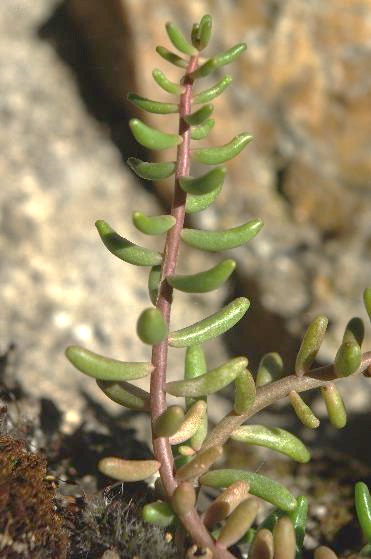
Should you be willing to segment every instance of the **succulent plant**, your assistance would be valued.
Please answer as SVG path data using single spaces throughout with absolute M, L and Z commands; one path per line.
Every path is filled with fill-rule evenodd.
M 229 548 L 243 538 L 251 543 L 249 558 L 299 558 L 303 542 L 308 503 L 304 496 L 297 498 L 282 484 L 257 473 L 238 469 L 211 469 L 223 454 L 223 445 L 230 438 L 243 444 L 263 446 L 286 455 L 299 462 L 308 462 L 311 453 L 296 436 L 276 426 L 270 428 L 255 424 L 243 425 L 258 412 L 282 398 L 288 397 L 299 420 L 309 428 L 315 429 L 320 423 L 299 393 L 319 388 L 326 404 L 330 421 L 337 429 L 346 425 L 346 411 L 336 382 L 345 377 L 371 373 L 371 352 L 362 353 L 363 323 L 359 317 L 349 322 L 333 364 L 313 369 L 312 365 L 325 336 L 328 320 L 323 316 L 316 317 L 307 329 L 298 352 L 294 372 L 285 374 L 281 357 L 276 352 L 263 355 L 256 376 L 248 368 L 248 358 L 239 355 L 209 371 L 202 345 L 229 330 L 245 316 L 250 304 L 246 297 L 238 297 L 210 316 L 176 331 L 171 330 L 171 314 L 174 292 L 204 293 L 218 288 L 231 276 L 237 263 L 229 257 L 210 269 L 187 275 L 178 275 L 176 269 L 181 241 L 198 250 L 213 252 L 227 251 L 251 241 L 264 225 L 258 217 L 225 231 L 209 231 L 183 227 L 186 215 L 206 210 L 221 192 L 226 173 L 225 163 L 239 154 L 253 140 L 250 134 L 242 133 L 219 147 L 199 147 L 190 144 L 206 137 L 214 126 L 212 101 L 231 85 L 232 79 L 228 74 L 212 86 L 199 92 L 193 91 L 198 82 L 232 62 L 244 52 L 247 45 L 240 43 L 222 53 L 205 60 L 200 58 L 200 52 L 208 46 L 213 21 L 207 14 L 192 29 L 190 42 L 186 39 L 178 27 L 171 23 L 165 24 L 169 40 L 182 55 L 176 54 L 161 46 L 156 49 L 160 56 L 184 71 L 179 83 L 173 83 L 158 69 L 153 71 L 153 79 L 166 92 L 176 97 L 174 102 L 159 102 L 131 93 L 127 97 L 137 108 L 157 114 L 179 114 L 179 129 L 177 133 L 166 133 L 149 126 L 137 118 L 130 120 L 131 133 L 140 144 L 149 150 L 178 149 L 175 160 L 164 162 L 149 162 L 130 157 L 127 164 L 141 178 L 154 181 L 174 176 L 174 193 L 170 215 L 148 216 L 136 210 L 133 215 L 134 226 L 145 235 L 166 235 L 164 246 L 157 251 L 136 245 L 120 235 L 105 221 L 97 220 L 96 227 L 103 243 L 112 254 L 127 263 L 149 268 L 148 288 L 151 305 L 140 314 L 137 323 L 138 338 L 152 347 L 152 359 L 147 362 L 123 362 L 98 355 L 84 348 L 71 345 L 66 351 L 67 358 L 83 373 L 96 379 L 98 386 L 110 399 L 127 408 L 150 413 L 153 438 L 153 460 L 130 460 L 120 457 L 103 458 L 98 468 L 108 476 L 121 481 L 136 481 L 159 475 L 162 499 L 144 506 L 143 516 L 146 521 L 163 526 L 180 523 L 194 544 L 187 551 L 187 557 L 201 556 L 222 559 L 233 558 Z M 233 383 L 235 394 L 232 410 L 208 433 L 207 396 Z M 167 382 L 168 348 L 185 348 L 184 379 Z M 370 538 L 369 493 L 357 485 L 357 510 L 365 537 Z M 202 515 L 197 510 L 197 494 L 205 486 L 222 490 Z M 251 528 L 259 508 L 259 498 L 277 507 L 256 532 Z M 190 176 L 191 161 L 216 166 L 198 177 Z M 150 377 L 150 389 L 147 393 L 131 382 L 146 376 Z M 322 547 L 315 552 L 316 559 L 329 559 L 337 556 L 330 550 Z M 371 287 L 364 291 L 365 308 L 371 318 Z M 181 398 L 183 402 L 168 407 L 166 393 Z

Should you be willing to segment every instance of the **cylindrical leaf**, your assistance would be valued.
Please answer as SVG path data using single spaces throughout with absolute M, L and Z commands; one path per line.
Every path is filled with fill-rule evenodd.
M 256 236 L 264 225 L 261 219 L 254 219 L 242 225 L 230 229 L 218 231 L 214 231 L 191 229 L 184 228 L 181 233 L 182 240 L 188 245 L 198 249 L 210 252 L 218 252 L 235 248 L 244 244 Z
M 156 305 L 161 278 L 161 265 L 152 267 L 148 277 L 148 286 L 149 296 L 151 301 L 153 305 Z
M 272 352 L 264 355 L 261 360 L 259 364 L 256 380 L 256 386 L 259 387 L 263 386 L 281 377 L 283 373 L 283 361 L 281 356 L 278 353 Z
M 231 436 L 232 440 L 265 447 L 286 455 L 298 462 L 305 463 L 309 461 L 311 457 L 310 452 L 301 440 L 286 430 L 279 428 L 271 428 L 260 425 L 244 425 L 234 430 Z
M 171 215 L 147 216 L 141 212 L 137 211 L 133 213 L 133 222 L 137 229 L 143 233 L 149 235 L 160 235 L 166 232 L 174 226 L 176 222 L 176 218 Z
M 301 345 L 297 355 L 295 366 L 295 371 L 298 376 L 303 376 L 308 372 L 319 350 L 325 335 L 328 323 L 327 317 L 323 316 L 317 316 L 311 323 L 307 329 L 301 343 Z
M 108 457 L 100 460 L 98 464 L 98 468 L 100 472 L 107 476 L 120 481 L 132 482 L 137 481 L 141 481 L 146 479 L 154 474 L 159 470 L 161 463 L 155 460 L 129 460 L 113 457 Z
M 76 368 L 85 374 L 93 378 L 100 380 L 118 381 L 127 380 L 133 380 L 145 377 L 153 370 L 153 365 L 148 362 L 124 362 L 102 356 L 83 348 L 79 346 L 70 346 L 65 350 L 65 355 Z
M 187 445 L 181 445 L 179 446 L 178 447 L 178 451 L 181 456 L 191 457 L 195 455 L 196 451 L 191 447 Z
M 234 46 L 220 54 L 210 59 L 190 74 L 191 78 L 196 79 L 208 76 L 212 72 L 225 65 L 230 63 L 239 57 L 246 48 L 246 43 L 241 43 Z
M 211 36 L 212 26 L 212 19 L 210 15 L 204 15 L 201 20 L 199 26 L 198 36 L 199 38 L 199 50 L 202 50 L 206 48 L 209 42 Z
M 366 310 L 371 321 L 371 287 L 369 287 L 365 289 L 363 295 L 363 299 Z
M 168 329 L 162 314 L 157 308 L 147 308 L 140 315 L 137 322 L 137 333 L 142 342 L 150 345 L 154 345 L 160 343 L 166 338 Z
M 232 81 L 232 77 L 230 75 L 226 75 L 218 82 L 213 86 L 203 91 L 202 91 L 195 95 L 192 101 L 195 104 L 208 103 L 215 98 L 222 94 L 225 89 L 229 86 Z
M 319 546 L 314 552 L 314 559 L 338 559 L 338 556 L 329 548 L 325 546 Z
M 179 183 L 182 189 L 186 192 L 192 194 L 205 194 L 210 192 L 222 186 L 224 181 L 227 169 L 223 166 L 224 167 L 217 167 L 213 169 L 205 174 L 199 177 L 179 177 Z
M 146 162 L 136 158 L 130 157 L 127 161 L 127 163 L 131 169 L 135 172 L 135 174 L 141 178 L 148 180 L 159 180 L 164 179 L 169 177 L 175 173 L 176 163 L 174 162 L 164 162 L 158 163 Z
M 173 511 L 168 503 L 161 501 L 156 501 L 156 502 L 145 504 L 142 510 L 142 516 L 144 521 L 164 528 L 174 523 L 175 519 L 175 516 Z
M 213 526 L 222 521 L 243 501 L 249 497 L 249 484 L 243 481 L 237 481 L 233 483 L 219 495 L 211 504 L 205 512 L 203 516 L 203 521 L 206 527 L 209 529 Z
M 138 95 L 134 93 L 128 93 L 127 99 L 136 106 L 151 113 L 160 114 L 164 114 L 179 113 L 179 105 L 174 103 L 168 103 L 151 100 L 147 98 Z
M 127 408 L 139 411 L 150 411 L 150 394 L 138 387 L 127 382 L 97 381 L 97 384 L 102 391 L 113 401 Z
M 302 548 L 306 529 L 306 525 L 308 513 L 308 501 L 307 497 L 303 496 L 299 496 L 297 499 L 297 505 L 296 509 L 288 514 L 290 518 L 293 523 L 296 535 L 296 539 L 297 547 L 300 551 Z
M 145 124 L 139 119 L 131 119 L 129 122 L 130 129 L 137 142 L 148 149 L 161 150 L 176 146 L 182 143 L 182 138 L 177 134 L 168 134 L 151 127 Z
M 273 552 L 274 554 L 273 545 L 273 536 L 271 532 L 267 529 L 263 528 L 257 532 L 256 536 L 252 544 L 251 548 L 249 552 L 249 559 L 251 554 L 251 559 L 273 559 Z
M 296 553 L 296 540 L 294 527 L 292 522 L 290 518 L 286 516 L 282 516 L 282 517 L 278 519 L 273 531 L 274 549 L 274 559 L 295 559 Z
M 215 120 L 213 119 L 207 119 L 203 124 L 196 126 L 192 127 L 191 130 L 191 139 L 196 140 L 200 140 L 206 138 L 215 125 Z
M 260 505 L 256 499 L 248 499 L 239 504 L 237 508 L 232 513 L 225 523 L 221 530 L 218 540 L 218 544 L 224 548 L 228 548 L 238 542 L 242 538 L 246 531 L 250 528 L 256 517 Z
M 179 96 L 183 94 L 185 90 L 184 86 L 177 83 L 172 82 L 166 78 L 165 74 L 159 69 L 155 69 L 151 72 L 153 77 L 156 82 L 162 89 L 171 94 L 174 94 Z
M 176 431 L 169 439 L 170 444 L 173 445 L 179 444 L 184 442 L 191 438 L 197 431 L 200 426 L 203 419 L 206 413 L 207 405 L 203 400 L 199 400 L 194 403 L 189 409 L 186 414 L 183 421 Z
M 235 137 L 228 143 L 218 147 L 202 148 L 196 148 L 190 151 L 192 159 L 201 163 L 209 165 L 215 165 L 223 163 L 234 158 L 242 151 L 245 146 L 253 140 L 252 136 L 246 133 L 242 133 Z
M 247 368 L 239 373 L 235 381 L 234 411 L 238 414 L 242 414 L 252 405 L 255 400 L 256 394 L 256 388 L 254 380 L 251 373 Z
M 162 260 L 162 255 L 158 252 L 136 245 L 133 243 L 122 237 L 112 229 L 108 223 L 102 220 L 98 220 L 95 225 L 104 244 L 109 251 L 117 257 L 128 263 L 139 266 L 152 266 L 161 264 Z
M 201 344 L 218 336 L 224 333 L 230 329 L 241 320 L 247 311 L 250 305 L 249 299 L 243 297 L 235 299 L 220 310 L 206 318 L 192 325 L 177 331 L 170 333 L 169 340 L 170 345 L 178 348 Z
M 367 486 L 364 482 L 357 482 L 355 485 L 355 505 L 357 516 L 358 521 L 362 531 L 364 537 L 371 545 L 371 498 L 369 490 Z
M 187 65 L 187 61 L 176 54 L 170 51 L 166 48 L 162 46 L 157 46 L 156 48 L 156 52 L 163 58 L 167 61 L 183 69 L 186 69 Z
M 326 406 L 329 419 L 332 425 L 338 429 L 342 429 L 346 424 L 347 420 L 347 416 L 345 408 L 342 397 L 334 383 L 328 383 L 321 388 L 321 393 L 324 399 Z
M 204 374 L 207 372 L 207 364 L 202 346 L 198 345 L 194 346 L 187 347 L 185 358 L 185 362 L 184 379 L 190 379 L 195 378 Z M 207 409 L 202 417 L 199 426 L 190 439 L 190 442 L 192 449 L 198 451 L 201 447 L 207 435 L 208 429 L 208 418 Z M 188 409 L 199 399 L 195 398 L 186 398 L 186 404 Z M 203 396 L 198 398 L 207 402 L 207 397 Z
M 199 30 L 200 26 L 199 23 L 194 23 L 192 27 L 191 36 L 191 38 L 193 46 L 199 50 Z
M 288 512 L 295 509 L 297 505 L 296 499 L 289 490 L 279 483 L 262 475 L 244 470 L 234 469 L 221 469 L 219 470 L 214 470 L 203 475 L 200 479 L 201 484 L 207 486 L 217 488 L 227 487 L 236 481 L 240 480 L 245 481 L 250 484 L 250 494 L 261 498 L 281 509 Z
M 353 317 L 347 324 L 343 338 L 343 343 L 353 343 L 357 344 L 361 347 L 364 337 L 364 324 L 361 318 L 357 317 Z
M 194 56 L 198 53 L 197 49 L 190 44 L 186 39 L 181 31 L 174 23 L 168 22 L 166 25 L 166 30 L 172 44 L 181 52 L 190 56 Z
M 171 500 L 172 506 L 176 514 L 180 517 L 184 516 L 191 512 L 195 505 L 196 501 L 196 494 L 195 489 L 191 483 L 187 482 L 183 482 L 178 485 L 173 494 Z
M 197 397 L 214 393 L 222 389 L 234 380 L 237 376 L 247 365 L 247 359 L 243 357 L 237 357 L 214 369 L 205 374 L 193 379 L 168 382 L 165 386 L 166 392 L 176 396 Z
M 187 197 L 185 210 L 187 214 L 191 214 L 200 212 L 208 208 L 216 199 L 220 193 L 223 187 L 220 187 L 207 194 L 199 195 L 194 195 L 188 194 Z
M 184 420 L 184 411 L 182 407 L 174 405 L 167 408 L 156 420 L 153 427 L 153 432 L 156 437 L 169 437 L 175 434 Z
M 311 429 L 315 429 L 319 427 L 320 422 L 318 418 L 314 414 L 310 408 L 296 391 L 291 391 L 289 395 L 290 402 L 299 420 L 307 427 Z
M 199 453 L 189 462 L 183 466 L 177 471 L 176 476 L 178 480 L 187 481 L 197 479 L 209 469 L 214 463 L 223 453 L 222 447 L 216 446 Z
M 212 104 L 207 104 L 202 107 L 194 112 L 190 114 L 184 116 L 184 120 L 188 124 L 192 126 L 196 126 L 202 124 L 210 117 L 213 112 L 214 108 Z
M 346 342 L 341 344 L 335 357 L 334 367 L 336 376 L 339 377 L 343 377 L 348 376 L 356 372 L 359 367 L 361 363 L 362 358 L 362 354 L 361 349 L 358 343 L 350 342 Z
M 167 278 L 168 283 L 174 288 L 184 292 L 193 293 L 203 293 L 212 291 L 220 287 L 230 276 L 236 268 L 236 261 L 229 259 L 221 262 L 215 266 L 203 272 L 191 275 L 179 275 L 171 276 Z

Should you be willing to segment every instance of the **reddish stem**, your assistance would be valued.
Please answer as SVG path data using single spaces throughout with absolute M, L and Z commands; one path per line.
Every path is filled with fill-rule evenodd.
M 185 121 L 183 117 L 191 113 L 191 102 L 193 81 L 188 75 L 198 67 L 198 56 L 190 58 L 183 81 L 185 92 L 180 96 L 179 113 L 179 133 L 183 140 L 177 151 L 174 192 L 171 213 L 176 219 L 176 223 L 167 234 L 165 245 L 159 294 L 156 306 L 162 313 L 168 327 L 170 322 L 173 288 L 167 283 L 167 277 L 175 273 L 179 253 L 180 235 L 184 223 L 186 194 L 179 186 L 179 177 L 188 176 L 190 169 L 190 152 L 191 130 L 189 125 Z M 154 367 L 151 378 L 150 392 L 151 396 L 151 413 L 152 427 L 154 422 L 167 408 L 164 386 L 166 381 L 166 377 L 168 353 L 168 340 L 166 339 L 161 343 L 153 346 L 152 355 L 152 363 Z M 234 559 L 233 555 L 226 550 L 219 549 L 194 508 L 182 519 L 182 523 L 187 532 L 198 546 L 212 549 L 215 559 Z M 161 437 L 153 438 L 154 457 L 161 463 L 160 473 L 162 484 L 166 494 L 170 498 L 177 485 L 174 475 L 174 462 L 171 447 L 167 438 Z

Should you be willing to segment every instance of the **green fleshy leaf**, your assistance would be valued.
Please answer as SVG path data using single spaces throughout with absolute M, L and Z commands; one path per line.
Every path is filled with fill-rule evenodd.
M 137 333 L 142 342 L 151 345 L 159 344 L 166 338 L 168 330 L 167 325 L 160 310 L 156 308 L 147 308 L 140 315 L 137 322 Z
M 262 475 L 243 470 L 233 469 L 221 469 L 208 472 L 200 478 L 201 485 L 217 488 L 222 488 L 227 487 L 236 481 L 241 480 L 249 483 L 251 494 L 261 498 L 279 508 L 288 512 L 294 510 L 297 505 L 295 497 L 281 484 Z
M 302 340 L 300 348 L 297 355 L 295 366 L 295 371 L 298 376 L 302 376 L 309 372 L 310 367 L 314 360 L 319 350 L 325 335 L 328 323 L 327 317 L 320 315 L 314 319 L 308 327 Z
M 170 437 L 175 434 L 178 430 L 184 419 L 184 410 L 179 406 L 173 405 L 175 406 L 170 406 L 158 417 L 154 423 L 153 432 L 156 437 Z
M 370 319 L 371 321 L 371 287 L 369 287 L 364 290 L 363 297 L 364 305 Z
M 203 124 L 211 115 L 213 112 L 214 108 L 212 104 L 207 104 L 202 107 L 194 112 L 188 115 L 184 116 L 184 119 L 186 123 L 192 126 L 195 126 Z
M 355 485 L 355 505 L 357 516 L 358 521 L 360 525 L 364 538 L 371 544 L 371 498 L 369 490 L 367 486 L 364 482 L 359 481 Z
M 191 139 L 196 140 L 200 140 L 206 138 L 211 130 L 212 130 L 215 124 L 215 120 L 213 119 L 208 119 L 205 123 L 191 128 Z
M 137 229 L 143 233 L 149 235 L 160 235 L 165 233 L 174 226 L 176 222 L 176 218 L 171 215 L 149 216 L 137 211 L 133 213 L 133 222 Z
M 208 208 L 216 199 L 220 193 L 222 189 L 221 185 L 220 187 L 211 192 L 207 194 L 199 195 L 195 195 L 189 194 L 187 195 L 186 204 L 185 210 L 187 214 L 191 214 L 200 212 Z
M 281 377 L 283 373 L 283 362 L 282 358 L 279 354 L 275 352 L 271 352 L 264 355 L 261 360 L 259 364 L 256 380 L 256 386 L 259 387 L 263 386 Z
M 321 393 L 324 399 L 326 406 L 329 419 L 331 423 L 335 428 L 340 429 L 344 428 L 347 422 L 347 416 L 345 408 L 342 397 L 335 384 L 331 383 L 327 383 L 325 386 L 321 387 Z
M 223 93 L 225 89 L 229 86 L 232 81 L 232 77 L 230 75 L 226 75 L 218 82 L 213 86 L 205 90 L 200 92 L 194 96 L 193 101 L 192 99 L 193 104 L 197 104 L 208 103 Z
M 207 373 L 207 365 L 204 352 L 201 345 L 195 345 L 186 348 L 184 378 L 187 379 L 193 379 Z M 197 451 L 201 448 L 203 443 L 206 438 L 208 430 L 208 416 L 207 412 L 204 414 L 199 427 L 189 440 L 192 448 Z M 200 397 L 198 398 L 185 398 L 187 410 L 199 400 L 207 401 L 207 397 Z
M 234 46 L 220 54 L 208 60 L 202 65 L 190 74 L 190 76 L 193 80 L 208 76 L 211 73 L 223 66 L 232 62 L 238 58 L 246 48 L 246 43 L 241 43 Z
M 166 25 L 166 30 L 170 40 L 175 47 L 181 52 L 190 56 L 194 56 L 198 54 L 198 50 L 194 47 L 188 42 L 179 28 L 174 24 L 169 21 Z
M 235 380 L 237 376 L 247 365 L 247 359 L 243 357 L 237 357 L 210 371 L 196 378 L 177 381 L 167 382 L 165 388 L 166 392 L 175 396 L 181 396 L 197 398 L 197 397 L 214 393 L 220 390 Z
M 254 219 L 244 224 L 230 229 L 218 231 L 210 231 L 184 228 L 181 233 L 181 237 L 184 242 L 192 247 L 211 252 L 218 252 L 235 248 L 244 244 L 256 236 L 263 227 L 263 223 L 261 219 Z
M 108 223 L 102 220 L 98 220 L 95 225 L 104 244 L 110 252 L 122 260 L 128 263 L 139 266 L 152 266 L 161 264 L 162 260 L 162 255 L 155 251 L 136 245 L 133 243 L 122 237 L 112 229 Z
M 199 32 L 200 26 L 198 23 L 194 23 L 192 27 L 191 36 L 191 38 L 193 46 L 199 50 Z
M 360 366 L 362 358 L 362 354 L 361 349 L 358 343 L 347 342 L 341 344 L 339 348 L 335 357 L 334 367 L 335 373 L 337 377 L 343 377 L 348 376 L 352 374 L 357 371 Z
M 132 482 L 137 481 L 142 481 L 150 477 L 158 471 L 161 465 L 161 463 L 155 460 L 129 460 L 113 457 L 107 457 L 100 460 L 98 464 L 98 468 L 100 472 L 107 476 L 120 481 Z
M 255 401 L 256 393 L 256 388 L 254 380 L 250 371 L 245 368 L 238 376 L 235 381 L 234 409 L 236 414 L 241 414 L 247 411 Z
M 149 296 L 152 303 L 155 306 L 157 302 L 158 292 L 160 284 L 161 278 L 161 266 L 155 266 L 151 268 L 148 279 L 148 286 Z
M 295 391 L 291 391 L 289 395 L 289 399 L 292 406 L 299 420 L 308 428 L 313 429 L 318 428 L 320 423 L 319 419 L 315 416 L 311 409 L 304 401 L 299 394 Z
M 253 140 L 252 136 L 246 133 L 242 133 L 233 138 L 229 143 L 217 147 L 203 148 L 196 148 L 190 151 L 192 159 L 198 162 L 209 165 L 221 164 L 236 157 L 244 148 L 249 143 Z
M 150 411 L 150 394 L 136 386 L 124 381 L 120 382 L 104 381 L 97 381 L 98 387 L 103 391 L 105 395 L 113 401 L 129 409 L 140 411 Z
M 216 189 L 222 186 L 224 182 L 225 176 L 227 171 L 226 167 L 222 166 L 223 167 L 217 167 L 199 177 L 179 177 L 179 183 L 182 189 L 186 192 L 192 194 L 205 194 L 211 192 Z
M 193 345 L 199 345 L 224 333 L 233 327 L 236 323 L 240 321 L 247 311 L 250 305 L 249 300 L 243 296 L 235 299 L 220 310 L 206 318 L 192 325 L 177 331 L 171 333 L 169 337 L 169 344 L 173 347 L 187 347 Z
M 187 61 L 176 54 L 170 51 L 166 48 L 162 46 L 157 46 L 156 48 L 156 52 L 163 58 L 170 63 L 183 69 L 187 69 Z
M 151 72 L 153 77 L 156 82 L 162 89 L 171 94 L 174 94 L 179 96 L 183 94 L 185 90 L 184 86 L 177 83 L 172 82 L 166 78 L 165 74 L 159 69 L 155 69 Z
M 174 288 L 184 292 L 193 293 L 203 293 L 212 291 L 220 287 L 230 276 L 236 268 L 236 261 L 229 259 L 223 261 L 206 271 L 191 275 L 179 275 L 171 276 L 167 278 L 168 283 Z
M 131 157 L 127 161 L 127 163 L 131 169 L 135 172 L 136 175 L 143 179 L 150 180 L 159 180 L 164 179 L 169 177 L 175 173 L 176 166 L 176 162 L 171 162 L 155 163 L 142 161 L 139 159 Z
M 297 508 L 288 514 L 289 517 L 293 523 L 296 535 L 296 542 L 299 552 L 301 551 L 303 544 L 306 530 L 306 526 L 308 513 L 308 501 L 307 497 L 303 496 L 299 496 L 297 499 Z
M 210 15 L 204 15 L 201 20 L 199 26 L 199 30 L 198 34 L 199 38 L 199 50 L 202 50 L 206 48 L 209 42 L 211 36 L 212 26 L 212 19 Z
M 286 430 L 279 428 L 270 428 L 259 425 L 245 425 L 236 429 L 232 434 L 230 438 L 236 441 L 265 447 L 286 455 L 298 462 L 303 463 L 307 463 L 311 457 L 310 452 L 301 440 Z
M 160 114 L 164 114 L 179 113 L 179 104 L 161 102 L 152 100 L 138 95 L 134 93 L 128 93 L 127 98 L 130 102 L 141 109 L 151 113 Z
M 142 513 L 142 517 L 145 522 L 159 526 L 163 528 L 169 526 L 175 522 L 176 518 L 174 513 L 169 504 L 165 502 L 161 501 L 157 501 L 152 503 L 149 503 L 143 506 Z
M 68 359 L 78 370 L 91 377 L 96 379 L 114 381 L 133 380 L 142 378 L 150 374 L 153 369 L 153 364 L 146 362 L 125 362 L 105 357 L 78 346 L 70 346 L 66 349 L 65 354 Z
M 361 318 L 357 317 L 353 317 L 347 324 L 343 338 L 343 343 L 353 343 L 357 344 L 361 347 L 364 337 L 364 324 Z
M 170 134 L 162 132 L 145 124 L 140 119 L 131 119 L 129 122 L 130 129 L 137 142 L 148 149 L 155 150 L 162 150 L 176 146 L 182 143 L 182 139 L 180 135 L 176 134 Z

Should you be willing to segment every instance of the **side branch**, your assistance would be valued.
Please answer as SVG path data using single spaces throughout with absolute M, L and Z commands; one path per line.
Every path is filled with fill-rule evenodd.
M 335 382 L 342 379 L 336 377 L 333 365 L 330 365 L 311 370 L 306 376 L 300 377 L 293 374 L 280 379 L 270 384 L 263 386 L 257 390 L 256 398 L 253 405 L 244 414 L 238 415 L 232 411 L 217 424 L 205 441 L 202 450 L 215 446 L 223 445 L 228 439 L 234 430 L 244 423 L 248 419 L 264 408 L 272 404 L 278 400 L 288 396 L 291 391 L 302 392 L 323 386 L 328 382 Z M 368 370 L 371 365 L 371 351 L 363 353 L 361 364 L 358 370 L 350 376 L 353 377 Z

